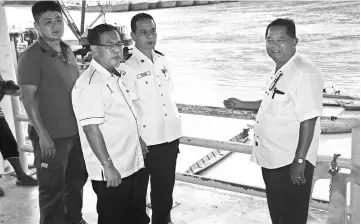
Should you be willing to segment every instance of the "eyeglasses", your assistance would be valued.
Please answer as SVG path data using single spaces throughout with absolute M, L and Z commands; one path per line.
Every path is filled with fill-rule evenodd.
M 280 71 L 277 76 L 276 76 L 274 80 L 271 84 L 269 88 L 269 91 L 272 91 L 275 87 L 280 78 L 283 76 L 283 72 L 281 71 Z
M 95 46 L 103 46 L 107 49 L 112 50 L 116 48 L 121 49 L 119 48 L 123 48 L 124 44 L 122 43 L 116 43 L 114 44 L 105 44 L 107 45 L 102 44 L 98 44 Z

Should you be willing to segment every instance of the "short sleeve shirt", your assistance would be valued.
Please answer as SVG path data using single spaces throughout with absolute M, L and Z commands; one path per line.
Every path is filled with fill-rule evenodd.
M 77 81 L 72 92 L 72 100 L 74 109 L 79 125 L 79 133 L 86 166 L 90 179 L 95 180 L 104 180 L 103 168 L 100 162 L 94 154 L 83 130 L 83 126 L 94 124 L 98 125 L 103 136 L 107 150 L 112 160 L 115 167 L 119 172 L 123 178 L 131 175 L 140 169 L 144 167 L 144 160 L 139 140 L 138 121 L 135 110 L 127 90 L 124 86 L 120 77 L 109 72 L 93 59 L 91 63 Z
M 53 139 L 73 136 L 78 133 L 77 125 L 71 102 L 71 91 L 76 81 L 79 76 L 79 72 L 75 57 L 70 47 L 61 41 L 62 54 L 59 53 L 52 49 L 43 39 L 40 38 L 30 46 L 20 55 L 17 71 L 17 80 L 19 85 L 31 85 L 37 87 L 37 92 L 35 96 L 38 103 L 41 118 L 48 132 Z
M 117 68 L 121 74 L 123 74 L 122 78 L 125 86 L 129 89 L 132 99 L 140 119 L 140 133 L 142 137 L 147 145 L 155 145 L 173 141 L 181 137 L 182 136 L 181 127 L 181 120 L 175 103 L 172 96 L 172 77 L 167 64 L 166 56 L 160 52 L 154 51 L 152 52 L 153 62 L 135 47 L 132 51 L 132 55 L 123 63 Z
M 317 117 L 322 116 L 322 103 L 323 75 L 314 63 L 302 56 L 296 53 L 286 64 L 275 73 L 270 75 L 267 79 L 267 83 L 266 88 L 262 102 L 256 118 L 256 123 L 254 127 L 254 147 L 251 158 L 251 161 L 255 162 L 264 168 L 273 169 L 285 166 L 291 164 L 294 159 L 299 139 L 299 131 L 301 122 Z M 320 129 L 320 121 L 318 117 L 311 144 L 308 152 L 306 158 L 311 164 L 316 165 L 316 160 L 319 143 Z M 281 74 L 281 77 L 277 80 Z

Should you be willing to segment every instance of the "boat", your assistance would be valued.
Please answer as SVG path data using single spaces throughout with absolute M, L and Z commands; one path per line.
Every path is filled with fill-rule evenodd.
M 215 149 L 189 167 L 187 171 L 184 172 L 188 174 L 198 175 L 202 172 L 226 157 L 232 153 L 231 151 L 227 151 Z M 234 142 L 245 143 L 248 139 L 250 128 L 244 128 L 242 132 L 239 134 L 230 139 L 229 141 Z
M 133 2 L 129 3 L 129 11 L 147 10 L 148 8 L 148 2 Z
M 195 3 L 194 2 L 193 0 L 180 0 L 182 1 L 177 1 L 176 4 L 177 7 L 180 7 L 191 6 Z
M 207 4 L 219 4 L 220 2 L 221 1 L 211 0 L 207 2 L 209 3 Z
M 148 9 L 157 9 L 158 7 L 158 0 L 150 0 L 148 3 Z
M 194 5 L 203 5 L 208 4 L 208 1 L 200 0 L 195 0 L 194 3 Z
M 158 8 L 171 8 L 176 6 L 176 2 L 178 1 L 170 0 L 162 0 L 164 1 L 159 1 L 158 4 Z
M 123 3 L 118 3 L 113 5 L 113 12 L 122 12 L 129 11 L 129 3 L 127 2 L 121 2 Z

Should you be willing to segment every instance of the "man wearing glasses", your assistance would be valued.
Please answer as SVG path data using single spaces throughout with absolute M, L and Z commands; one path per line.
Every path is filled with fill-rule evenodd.
M 175 182 L 175 173 L 177 157 L 179 152 L 179 139 L 182 135 L 180 117 L 176 106 L 172 98 L 172 77 L 167 64 L 166 56 L 161 52 L 154 50 L 157 40 L 157 33 L 155 21 L 150 14 L 140 13 L 131 18 L 131 36 L 135 43 L 132 53 L 118 69 L 124 74 L 123 79 L 125 86 L 130 90 L 130 94 L 140 119 L 140 133 L 148 147 L 149 151 L 146 160 L 146 170 L 150 173 L 152 213 L 152 224 L 166 224 L 171 223 L 170 213 L 173 203 L 172 195 Z
M 275 61 L 275 67 L 273 72 L 267 79 L 267 85 L 262 101 L 247 102 L 232 98 L 224 101 L 225 106 L 229 108 L 258 109 L 254 131 L 254 148 L 250 159 L 262 167 L 262 173 L 265 184 L 269 210 L 273 224 L 283 224 L 287 223 L 300 224 L 306 224 L 307 220 L 313 175 L 319 143 L 320 121 L 318 117 L 322 115 L 322 99 L 323 75 L 314 63 L 297 53 L 296 46 L 298 41 L 294 22 L 289 19 L 276 19 L 267 26 L 266 33 L 266 46 L 268 55 Z
M 74 111 L 78 122 L 82 147 L 89 176 L 92 181 L 93 189 L 97 196 L 97 202 L 98 224 L 125 223 L 148 224 L 150 220 L 146 213 L 146 199 L 145 195 L 147 190 L 148 178 L 144 168 L 144 159 L 143 154 L 147 149 L 139 134 L 138 119 L 128 91 L 124 86 L 119 73 L 114 68 L 121 62 L 123 50 L 119 30 L 110 25 L 102 24 L 88 31 L 88 38 L 93 58 L 90 65 L 78 79 L 72 91 L 72 99 Z

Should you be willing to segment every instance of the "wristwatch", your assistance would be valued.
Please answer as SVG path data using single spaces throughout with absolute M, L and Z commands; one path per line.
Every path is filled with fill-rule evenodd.
M 306 161 L 302 158 L 295 158 L 294 162 L 299 163 L 297 164 L 301 164 L 305 162 Z

